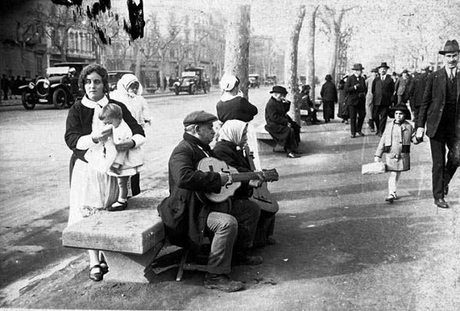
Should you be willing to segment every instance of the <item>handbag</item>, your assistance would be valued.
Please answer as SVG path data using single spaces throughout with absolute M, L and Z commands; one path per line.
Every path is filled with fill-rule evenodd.
M 386 172 L 386 165 L 382 162 L 373 162 L 371 163 L 362 165 L 362 175 L 370 175 L 381 174 Z

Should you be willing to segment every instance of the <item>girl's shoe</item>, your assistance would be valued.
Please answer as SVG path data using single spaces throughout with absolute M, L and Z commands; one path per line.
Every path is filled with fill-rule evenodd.
M 116 201 L 118 202 L 113 203 L 111 206 L 107 207 L 107 210 L 110 211 L 121 211 L 126 209 L 128 205 L 127 202 L 128 201 L 124 202 Z
M 385 200 L 386 202 L 393 203 L 394 200 L 398 198 L 397 197 L 396 194 L 392 194 L 394 193 L 390 194 L 389 194 L 387 198 Z
M 89 278 L 94 281 L 97 282 L 102 281 L 103 279 L 103 274 L 101 266 L 99 264 L 91 267 L 89 273 Z

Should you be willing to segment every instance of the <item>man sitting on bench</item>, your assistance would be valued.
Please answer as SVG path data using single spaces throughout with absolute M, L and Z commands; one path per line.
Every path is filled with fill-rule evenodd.
M 222 187 L 227 183 L 229 178 L 226 173 L 210 171 L 206 172 L 197 170 L 197 165 L 203 159 L 213 155 L 209 145 L 214 137 L 213 121 L 217 121 L 217 117 L 204 111 L 195 111 L 186 116 L 183 122 L 185 129 L 183 139 L 173 151 L 169 160 L 169 186 L 170 196 L 161 202 L 158 209 L 165 227 L 165 233 L 172 244 L 191 249 L 197 249 L 203 242 L 204 236 L 207 231 L 212 235 L 211 246 L 204 283 L 204 287 L 229 292 L 238 291 L 244 287 L 243 282 L 231 280 L 227 275 L 231 270 L 231 264 L 255 265 L 262 263 L 263 259 L 259 256 L 250 256 L 243 252 L 233 253 L 234 248 L 238 242 L 244 240 L 248 243 L 252 244 L 260 213 L 260 208 L 256 205 L 235 205 L 230 209 L 229 200 L 219 203 L 203 203 L 198 196 L 199 192 L 212 193 L 220 193 Z M 252 237 L 243 237 L 238 227 L 249 228 L 253 233 Z M 244 245 L 246 247 L 253 245 Z
M 298 146 L 300 142 L 300 126 L 287 114 L 291 103 L 284 98 L 288 92 L 283 86 L 274 86 L 271 92 L 272 96 L 266 104 L 265 113 L 266 124 L 265 128 L 274 139 L 277 144 L 283 146 L 288 158 L 298 158 L 299 156 Z

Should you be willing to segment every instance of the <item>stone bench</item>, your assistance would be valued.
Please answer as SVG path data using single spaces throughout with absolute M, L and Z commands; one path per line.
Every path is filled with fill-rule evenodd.
M 155 274 L 152 268 L 152 263 L 164 244 L 165 238 L 164 227 L 156 209 L 158 202 L 157 198 L 145 192 L 128 200 L 128 210 L 113 212 L 102 211 L 80 221 L 68 227 L 63 231 L 62 242 L 64 246 L 76 248 L 102 250 L 109 267 L 109 273 L 103 276 L 105 281 L 146 283 L 151 282 Z

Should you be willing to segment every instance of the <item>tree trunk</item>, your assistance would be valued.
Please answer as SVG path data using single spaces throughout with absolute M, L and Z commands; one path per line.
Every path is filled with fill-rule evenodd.
M 305 15 L 305 5 L 301 5 L 296 9 L 297 13 L 297 17 L 294 22 L 292 31 L 290 36 L 290 40 L 286 54 L 285 69 L 285 75 L 288 89 L 291 93 L 293 104 L 290 109 L 294 116 L 295 121 L 300 125 L 300 106 L 298 80 L 297 72 L 298 62 L 298 47 L 299 37 Z
M 249 45 L 250 23 L 250 15 L 251 5 L 237 5 L 234 12 L 230 14 L 230 18 L 228 22 L 226 36 L 226 45 L 225 56 L 224 73 L 237 75 L 240 80 L 240 88 L 244 97 L 248 98 L 248 89 L 249 81 L 248 77 L 249 67 Z
M 339 52 L 340 40 L 341 31 L 340 31 L 343 18 L 345 11 L 343 8 L 339 13 L 337 17 L 332 20 L 331 31 L 331 50 L 332 52 L 330 56 L 328 73 L 332 75 L 331 76 L 335 78 L 336 76 L 336 70 L 338 59 Z
M 316 14 L 319 6 L 315 6 L 317 7 L 313 7 L 311 11 L 306 12 L 306 19 L 307 33 L 305 43 L 307 47 L 306 64 L 306 84 L 309 84 L 311 87 L 311 98 L 314 102 L 315 98 L 315 51 L 314 53 L 315 47 L 315 24 Z

